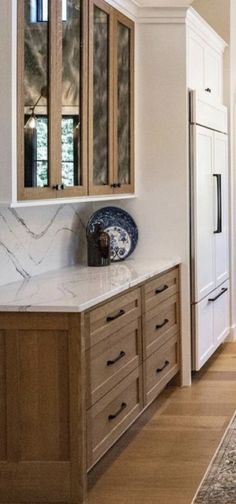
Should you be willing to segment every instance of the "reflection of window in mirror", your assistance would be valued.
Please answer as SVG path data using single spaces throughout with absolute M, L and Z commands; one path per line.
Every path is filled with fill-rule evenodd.
M 48 186 L 48 117 L 38 115 L 34 127 L 25 128 L 25 187 L 44 187 Z M 79 184 L 78 167 L 78 149 L 79 121 L 78 116 L 64 116 L 61 123 L 62 133 L 62 181 L 65 186 L 73 186 Z M 26 124 L 31 116 L 26 115 L 25 120 Z
M 33 23 L 40 22 L 44 22 L 48 21 L 48 0 L 31 0 L 30 5 L 30 21 Z M 67 19 L 67 0 L 62 0 L 62 21 L 66 21 Z

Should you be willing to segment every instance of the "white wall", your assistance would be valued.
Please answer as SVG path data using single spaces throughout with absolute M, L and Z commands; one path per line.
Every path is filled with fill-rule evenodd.
M 182 306 L 181 310 L 182 320 L 183 383 L 187 385 L 190 380 L 190 304 L 189 281 L 189 178 L 187 126 L 188 116 L 186 85 L 186 25 L 181 24 L 141 24 L 137 26 L 136 43 L 136 150 L 137 184 L 138 200 L 126 204 L 135 216 L 140 228 L 140 244 L 137 250 L 137 255 L 155 257 L 181 257 L 182 263 L 182 281 L 181 290 Z

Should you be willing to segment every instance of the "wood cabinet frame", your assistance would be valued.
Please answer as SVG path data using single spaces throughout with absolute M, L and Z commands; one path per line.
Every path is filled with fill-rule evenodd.
M 121 186 L 114 189 L 114 193 L 130 193 L 134 192 L 134 23 L 128 18 L 115 9 L 114 16 L 114 49 L 115 54 L 116 56 L 118 47 L 117 34 L 118 22 L 125 26 L 130 30 L 130 70 L 129 74 L 130 82 L 130 95 L 129 99 L 130 113 L 130 184 L 122 184 Z M 118 121 L 118 77 L 117 58 L 114 56 L 114 118 L 113 116 L 114 124 L 114 181 L 117 182 L 118 180 Z
M 19 0 L 17 4 L 18 8 L 17 13 L 18 48 L 17 53 L 17 73 L 18 77 L 17 96 L 18 102 L 17 113 L 18 139 L 17 137 L 18 149 L 18 154 L 17 158 L 18 168 L 17 193 L 18 200 L 49 199 L 82 196 L 87 195 L 87 103 L 88 101 L 87 92 L 87 22 L 88 12 L 86 0 L 81 0 L 82 10 L 81 20 L 82 24 L 81 29 L 82 33 L 81 70 L 80 102 L 82 123 L 81 124 L 81 186 L 66 187 L 63 191 L 56 190 L 52 187 L 61 184 L 61 107 L 57 103 L 61 104 L 62 90 L 62 21 L 61 17 L 62 7 L 62 0 L 50 0 L 49 5 L 49 17 L 48 58 L 50 71 L 48 73 L 48 114 L 49 120 L 48 153 L 49 173 L 48 171 L 49 183 L 48 187 L 24 187 L 24 180 L 24 73 L 24 0 Z
M 108 194 L 113 194 L 113 189 L 111 185 L 113 182 L 113 109 L 114 105 L 113 92 L 114 85 L 113 72 L 114 53 L 113 48 L 113 34 L 114 30 L 113 25 L 113 8 L 102 0 L 90 0 L 89 3 L 89 80 L 89 119 L 88 123 L 89 135 L 88 157 L 89 167 L 89 194 L 95 195 Z M 108 51 L 109 51 L 108 62 L 109 66 L 108 71 L 109 78 L 108 91 L 108 149 L 108 185 L 95 185 L 93 182 L 93 132 L 94 128 L 93 113 L 93 39 L 93 33 L 94 7 L 96 6 L 108 15 L 109 22 Z
M 89 160 L 89 195 L 134 193 L 134 22 L 102 0 L 90 0 L 89 5 L 89 101 Z M 109 50 L 109 86 L 108 90 L 109 96 L 109 113 L 108 136 L 109 140 L 108 151 L 108 164 L 109 168 L 108 175 L 108 185 L 95 185 L 93 182 L 93 84 L 93 17 L 94 5 L 106 12 L 109 17 L 109 38 L 108 42 Z M 122 185 L 119 187 L 112 187 L 113 183 L 118 183 L 118 150 L 117 129 L 118 123 L 117 119 L 118 101 L 118 80 L 117 57 L 117 27 L 119 22 L 130 29 L 130 184 Z

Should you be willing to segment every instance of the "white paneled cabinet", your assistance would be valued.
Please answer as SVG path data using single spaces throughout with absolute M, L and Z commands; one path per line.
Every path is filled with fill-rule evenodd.
M 215 273 L 215 282 L 216 288 L 229 277 L 229 257 L 228 234 L 228 220 L 229 222 L 228 207 L 229 206 L 228 197 L 228 137 L 222 133 L 214 132 L 214 176 L 215 180 L 214 195 L 214 215 L 216 216 L 218 212 L 217 205 L 218 200 L 221 204 L 220 212 L 221 214 L 221 233 L 214 233 Z M 217 198 L 217 177 L 218 179 L 218 189 L 220 193 Z M 216 226 L 217 228 L 217 221 Z
M 193 345 L 193 369 L 199 370 L 229 333 L 229 256 L 228 233 L 229 207 L 228 196 L 228 138 L 226 125 L 227 109 L 223 105 L 215 103 L 210 97 L 196 91 L 191 93 L 191 128 L 191 216 L 192 288 L 192 323 Z
M 217 101 L 222 103 L 223 97 L 223 55 L 226 44 L 214 31 L 194 10 L 190 9 L 187 16 L 188 23 L 187 36 L 187 73 L 188 87 L 193 90 L 203 91 L 209 94 Z
M 213 290 L 224 282 L 229 276 L 228 241 L 228 160 L 227 147 L 228 139 L 227 135 L 213 131 L 204 127 L 194 125 L 192 128 L 193 156 L 192 175 L 192 196 L 194 203 L 193 225 L 194 231 L 193 239 L 194 267 L 193 275 L 194 281 L 194 289 L 193 296 L 196 303 Z
M 193 187 L 194 213 L 194 221 L 193 225 L 194 229 L 194 266 L 195 292 L 194 298 L 197 302 L 205 296 L 215 288 L 214 242 L 213 215 L 213 178 L 212 174 L 213 170 L 214 132 L 212 130 L 194 125 L 192 128 L 192 138 L 194 153 L 193 157 L 194 161 L 192 168 Z
M 199 370 L 222 342 L 223 342 L 229 331 L 229 282 L 227 281 L 220 287 L 201 301 L 192 307 L 193 313 L 193 331 L 195 339 L 194 347 L 195 351 L 193 366 L 195 370 Z

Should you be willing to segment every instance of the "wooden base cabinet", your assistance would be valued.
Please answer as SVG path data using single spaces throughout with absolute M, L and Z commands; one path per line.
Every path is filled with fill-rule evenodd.
M 178 267 L 125 292 L 83 313 L 0 313 L 0 503 L 48 503 L 81 504 L 86 502 L 87 472 L 127 429 L 179 370 Z M 153 333 L 153 321 L 157 327 Z
M 0 414 L 1 435 L 0 448 L 0 502 L 31 503 L 51 502 L 76 503 L 82 502 L 85 494 L 85 482 L 86 462 L 84 437 L 85 421 L 84 399 L 85 395 L 83 344 L 83 336 L 81 329 L 83 316 L 62 314 L 0 313 Z

